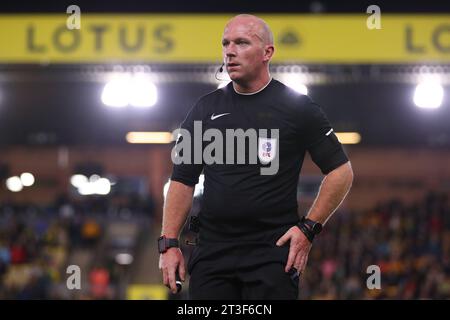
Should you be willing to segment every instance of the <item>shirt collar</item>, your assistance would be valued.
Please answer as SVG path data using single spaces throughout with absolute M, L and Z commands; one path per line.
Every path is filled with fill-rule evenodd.
M 241 95 L 253 95 L 258 93 L 262 91 L 271 83 L 272 79 L 272 77 L 270 77 L 268 82 L 260 89 L 254 92 L 248 93 L 243 93 L 238 91 L 233 87 L 235 86 L 232 86 L 234 91 L 238 94 Z

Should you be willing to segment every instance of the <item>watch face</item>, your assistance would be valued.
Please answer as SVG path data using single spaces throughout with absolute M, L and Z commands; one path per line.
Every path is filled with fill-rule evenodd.
M 164 237 L 160 237 L 158 240 L 158 249 L 160 253 L 164 253 L 167 250 L 165 242 L 165 238 Z
M 313 231 L 315 234 L 319 234 L 322 230 L 322 225 L 319 223 L 315 223 L 313 227 Z

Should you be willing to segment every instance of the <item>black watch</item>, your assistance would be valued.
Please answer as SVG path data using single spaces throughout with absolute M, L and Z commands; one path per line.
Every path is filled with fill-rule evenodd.
M 308 240 L 312 243 L 313 239 L 317 235 L 321 232 L 323 227 L 321 223 L 317 222 L 314 221 L 303 216 L 298 224 L 299 229 L 304 233 Z
M 165 253 L 169 248 L 174 247 L 178 248 L 179 247 L 179 243 L 178 239 L 174 238 L 167 238 L 164 235 L 158 238 L 158 249 L 159 253 Z

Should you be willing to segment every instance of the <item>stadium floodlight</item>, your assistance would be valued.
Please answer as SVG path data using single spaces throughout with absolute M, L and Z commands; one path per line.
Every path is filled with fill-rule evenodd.
M 6 188 L 12 192 L 20 192 L 23 188 L 22 182 L 20 178 L 18 176 L 14 176 L 9 178 L 6 180 Z
M 304 82 L 301 76 L 300 75 L 292 74 L 286 74 L 283 78 L 283 83 L 288 86 L 295 91 L 301 94 L 306 95 L 308 94 L 308 90 L 307 86 L 302 82 Z
M 100 175 L 94 174 L 89 177 L 89 181 L 90 183 L 94 183 L 100 179 L 102 177 L 98 176 Z
M 442 103 L 444 95 L 444 91 L 442 85 L 438 79 L 425 79 L 417 85 L 414 94 L 413 100 L 416 106 L 420 108 L 435 109 L 440 107 Z
M 198 182 L 195 186 L 194 193 L 194 197 L 197 197 L 203 194 L 204 187 L 204 183 L 205 177 L 204 179 L 204 174 L 202 174 L 199 176 L 199 180 Z M 163 195 L 164 199 L 166 198 L 170 183 L 170 180 L 166 182 L 163 188 Z
M 194 193 L 194 197 L 197 197 L 202 195 L 203 194 L 204 186 L 204 176 L 202 173 L 199 177 L 199 181 L 198 182 L 195 186 Z
M 103 89 L 101 99 L 106 106 L 115 107 L 124 107 L 128 105 L 136 107 L 143 107 L 145 108 L 154 106 L 158 100 L 157 88 L 148 76 L 144 74 L 137 74 L 132 76 L 128 74 L 122 74 L 120 75 L 116 75 L 115 78 L 108 82 Z
M 231 81 L 222 81 L 218 84 L 217 89 L 220 89 L 228 85 Z
M 99 195 L 107 195 L 109 194 L 111 190 L 111 186 L 110 181 L 106 178 L 100 178 L 94 182 L 94 185 L 95 193 Z
M 94 195 L 95 193 L 95 187 L 93 183 L 88 182 L 83 184 L 77 189 L 80 195 Z
M 157 88 L 153 82 L 149 78 L 149 77 L 142 74 L 137 74 L 131 79 L 130 88 L 129 104 L 136 107 L 151 107 L 155 105 L 158 99 Z
M 357 132 L 336 132 L 336 135 L 338 139 L 341 144 L 356 144 L 360 143 L 361 139 L 361 135 Z
M 109 179 L 101 177 L 95 174 L 90 176 L 89 179 L 84 175 L 76 174 L 71 177 L 71 184 L 76 187 L 80 195 L 108 195 L 111 190 L 111 183 Z
M 33 185 L 35 181 L 35 179 L 33 175 L 30 173 L 26 172 L 21 174 L 20 179 L 23 186 L 28 187 Z
M 121 75 L 110 81 L 104 86 L 101 97 L 102 102 L 107 106 L 114 107 L 124 107 L 128 105 L 129 101 L 129 89 L 130 77 L 127 75 Z
M 126 141 L 131 144 L 168 144 L 172 142 L 172 133 L 170 132 L 129 132 L 126 136 Z
M 130 265 L 133 261 L 134 260 L 132 255 L 128 253 L 120 253 L 116 255 L 115 258 L 116 263 L 120 264 L 121 265 Z
M 85 176 L 81 174 L 76 174 L 72 176 L 70 180 L 71 184 L 76 188 L 78 188 L 82 185 L 87 183 L 88 182 L 88 178 Z

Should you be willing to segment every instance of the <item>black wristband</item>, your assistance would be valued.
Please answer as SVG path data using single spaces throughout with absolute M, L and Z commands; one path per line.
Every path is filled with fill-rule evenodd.
M 179 247 L 179 243 L 178 239 L 174 238 L 167 238 L 164 236 L 162 236 L 158 238 L 158 249 L 159 253 L 165 253 L 169 248 L 176 247 L 178 248 Z
M 322 231 L 323 225 L 320 223 L 307 218 L 303 216 L 300 221 L 297 225 L 302 232 L 304 233 L 307 238 L 311 243 L 314 239 L 314 237 Z
M 303 233 L 309 241 L 311 243 L 313 242 L 315 234 L 302 222 L 299 222 L 297 225 L 299 228 Z

